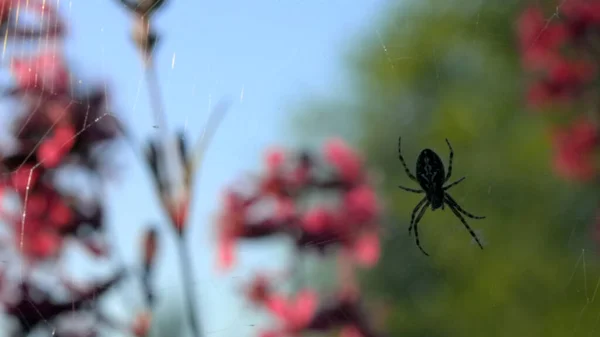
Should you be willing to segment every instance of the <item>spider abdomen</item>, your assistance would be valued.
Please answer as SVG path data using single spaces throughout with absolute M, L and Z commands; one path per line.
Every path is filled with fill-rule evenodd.
M 443 185 L 445 181 L 445 171 L 443 163 L 440 157 L 433 151 L 429 149 L 423 149 L 417 160 L 416 167 L 416 177 L 418 182 L 427 195 L 428 198 L 432 203 L 434 209 L 442 205 L 441 204 L 443 199 Z

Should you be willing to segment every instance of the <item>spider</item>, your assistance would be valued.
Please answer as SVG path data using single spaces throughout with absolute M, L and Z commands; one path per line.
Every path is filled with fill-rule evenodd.
M 443 186 L 450 179 L 452 172 L 453 150 L 450 142 L 445 139 L 450 151 L 449 158 L 449 165 L 447 174 L 445 174 L 444 164 L 438 155 L 430 149 L 425 149 L 421 151 L 417 160 L 416 167 L 416 177 L 409 170 L 405 162 L 401 152 L 401 137 L 398 138 L 398 155 L 406 173 L 410 179 L 420 184 L 421 189 L 415 189 L 399 186 L 398 187 L 406 191 L 420 194 L 425 192 L 425 197 L 419 202 L 412 212 L 410 225 L 408 230 L 410 235 L 413 228 L 415 232 L 416 244 L 423 254 L 429 256 L 420 245 L 418 230 L 418 225 L 429 205 L 433 212 L 440 207 L 443 211 L 446 204 L 454 214 L 463 224 L 482 250 L 484 248 L 475 233 L 466 222 L 463 215 L 473 219 L 484 219 L 486 216 L 476 216 L 462 209 L 447 191 L 447 190 L 463 181 L 467 177 L 463 177 L 448 185 Z

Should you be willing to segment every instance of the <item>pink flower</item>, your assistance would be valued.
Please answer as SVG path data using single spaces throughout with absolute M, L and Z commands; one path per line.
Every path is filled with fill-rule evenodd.
M 568 0 L 560 6 L 560 10 L 564 17 L 570 32 L 573 37 L 578 38 L 589 31 L 589 29 L 600 24 L 600 1 L 578 0 Z
M 295 215 L 296 211 L 296 206 L 293 199 L 285 197 L 281 197 L 276 199 L 276 209 L 274 218 L 278 221 L 287 221 L 291 219 Z
M 537 7 L 530 7 L 523 12 L 518 20 L 517 27 L 520 45 L 523 55 L 523 62 L 525 67 L 530 70 L 543 69 L 556 60 L 558 48 L 567 41 L 567 31 L 564 25 L 553 22 L 548 23 L 541 9 Z
M 313 234 L 320 234 L 326 231 L 331 228 L 335 221 L 335 219 L 333 215 L 330 211 L 323 207 L 316 207 L 304 213 L 302 221 L 302 228 L 307 232 Z
M 219 270 L 224 271 L 229 269 L 232 267 L 235 260 L 234 254 L 235 244 L 235 240 L 231 238 L 221 238 L 219 242 L 218 251 L 218 263 L 217 265 Z
M 273 174 L 281 170 L 285 160 L 284 150 L 277 148 L 273 148 L 267 152 L 266 158 L 267 168 L 269 174 Z
M 298 293 L 294 299 L 286 299 L 280 296 L 273 295 L 268 298 L 267 307 L 271 313 L 275 315 L 284 325 L 284 330 L 288 332 L 297 332 L 303 330 L 310 322 L 315 314 L 318 302 L 316 293 L 310 290 L 303 290 Z
M 21 236 L 19 230 L 14 238 L 16 246 L 20 249 L 22 254 L 31 261 L 38 261 L 57 258 L 63 245 L 63 239 L 57 232 L 42 228 L 43 224 L 26 221 L 25 226 L 25 233 Z
M 367 185 L 361 185 L 352 189 L 344 195 L 343 203 L 346 211 L 351 220 L 357 222 L 368 222 L 373 221 L 378 212 L 378 207 L 377 196 L 371 187 Z
M 246 207 L 242 198 L 234 192 L 227 191 L 224 196 L 225 202 L 225 206 L 219 215 L 218 220 L 219 239 L 218 258 L 218 265 L 219 269 L 224 270 L 229 269 L 232 265 L 234 261 L 234 251 L 235 241 L 243 231 L 246 219 Z
M 12 60 L 11 69 L 16 79 L 18 90 L 23 91 L 34 90 L 46 92 L 66 92 L 69 84 L 69 74 L 63 62 L 62 56 L 51 51 L 47 51 L 38 55 L 22 58 L 16 58 Z
M 247 296 L 252 303 L 262 305 L 268 301 L 270 295 L 271 289 L 271 285 L 268 279 L 263 275 L 257 275 L 254 279 L 248 288 L 246 292 Z
M 362 178 L 362 163 L 360 158 L 342 139 L 332 139 L 325 144 L 325 158 L 330 164 L 334 166 L 340 176 L 345 182 L 352 183 L 357 181 Z
M 371 267 L 375 265 L 379 261 L 380 255 L 380 239 L 378 233 L 374 232 L 367 232 L 360 235 L 355 241 L 352 248 L 352 253 L 355 261 L 364 266 Z
M 531 86 L 528 99 L 530 104 L 535 107 L 556 102 L 568 102 L 583 92 L 586 86 L 594 77 L 596 73 L 596 68 L 591 63 L 580 61 L 574 61 L 558 60 L 548 67 L 547 72 L 547 76 L 535 83 Z
M 37 151 L 37 155 L 39 162 L 47 168 L 54 168 L 60 164 L 64 158 L 70 151 L 73 145 L 74 145 L 75 133 L 74 129 L 70 126 L 64 126 L 58 128 L 54 133 L 53 137 L 43 141 Z
M 142 337 L 147 336 L 151 326 L 151 314 L 148 312 L 143 312 L 139 314 L 138 314 L 135 319 L 131 327 L 132 333 L 137 337 Z
M 353 325 L 345 325 L 341 330 L 340 337 L 363 337 L 363 336 L 357 328 Z
M 554 161 L 555 167 L 558 173 L 569 179 L 581 181 L 586 181 L 593 178 L 596 174 L 597 167 L 594 163 L 593 155 L 599 141 L 597 128 L 589 121 L 585 119 L 580 119 L 565 129 L 557 130 L 554 134 L 555 157 Z
M 40 175 L 41 168 L 34 168 L 34 165 L 27 164 L 29 165 L 24 165 L 19 168 L 11 174 L 11 178 L 12 186 L 17 192 L 24 193 L 28 187 L 30 187 L 36 183 Z

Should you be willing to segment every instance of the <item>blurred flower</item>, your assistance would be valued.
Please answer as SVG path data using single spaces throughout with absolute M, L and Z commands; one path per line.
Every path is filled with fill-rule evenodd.
M 294 335 L 305 329 L 311 321 L 315 313 L 318 302 L 316 293 L 310 290 L 303 290 L 298 293 L 295 298 L 286 298 L 276 295 L 272 295 L 267 299 L 266 306 L 271 313 L 278 319 L 281 325 L 281 332 L 285 335 Z
M 352 189 L 344 194 L 344 206 L 349 218 L 356 222 L 370 222 L 374 220 L 379 212 L 376 194 L 370 186 L 363 184 Z
M 219 233 L 219 258 L 221 268 L 229 267 L 233 261 L 233 245 L 239 239 L 256 239 L 283 233 L 292 238 L 297 246 L 303 250 L 316 249 L 324 254 L 328 247 L 342 247 L 347 250 L 356 262 L 364 266 L 371 266 L 378 260 L 379 248 L 378 240 L 373 237 L 377 232 L 377 224 L 380 208 L 375 192 L 363 176 L 363 170 L 360 158 L 352 149 L 339 139 L 334 139 L 325 144 L 325 155 L 328 163 L 336 169 L 332 176 L 317 179 L 313 172 L 316 168 L 312 159 L 305 151 L 296 156 L 287 157 L 299 159 L 285 161 L 281 149 L 269 151 L 267 156 L 269 164 L 266 175 L 261 175 L 258 181 L 258 189 L 251 197 L 245 198 L 231 191 L 227 192 L 224 206 L 221 210 L 217 224 Z M 339 201 L 329 206 L 319 205 L 306 209 L 303 205 L 302 198 L 310 198 L 311 193 L 325 192 L 338 194 Z M 252 213 L 263 210 L 261 200 L 274 200 L 276 206 L 273 212 L 265 218 L 257 219 Z M 297 179 L 297 172 L 305 172 Z
M 564 3 L 560 6 L 561 17 L 563 17 L 569 30 L 571 37 L 576 38 L 580 38 L 586 34 L 589 33 L 592 28 L 597 28 L 600 23 L 600 1 L 594 0 L 571 0 Z
M 379 337 L 380 335 L 374 331 L 361 308 L 359 298 L 355 296 L 347 296 L 342 292 L 324 302 L 319 307 L 319 300 L 314 290 L 300 290 L 295 296 L 286 297 L 276 294 L 269 294 L 262 303 L 265 307 L 277 320 L 276 327 L 262 332 L 259 336 L 273 336 L 280 337 L 301 336 L 308 333 L 321 333 L 341 328 L 341 337 Z
M 555 151 L 555 168 L 559 174 L 569 179 L 581 181 L 586 181 L 591 179 L 595 176 L 597 168 L 595 164 L 594 155 L 599 140 L 597 127 L 589 121 L 585 119 L 579 119 L 567 127 L 556 130 L 553 135 Z
M 269 281 L 266 276 L 262 275 L 258 275 L 254 277 L 252 282 L 247 289 L 246 295 L 251 302 L 258 305 L 264 305 L 269 298 L 269 296 L 271 293 L 271 285 Z
M 567 40 L 567 30 L 561 23 L 551 22 L 545 18 L 541 8 L 537 7 L 530 7 L 523 11 L 517 22 L 518 37 L 522 54 L 522 60 L 524 67 L 528 70 L 544 69 L 558 59 L 558 48 L 564 44 Z
M 251 303 L 266 308 L 277 320 L 277 327 L 260 332 L 260 337 L 293 337 L 315 332 L 327 332 L 333 329 L 342 329 L 343 337 L 376 337 L 357 304 L 360 294 L 356 280 L 354 265 L 373 267 L 380 258 L 379 218 L 381 210 L 375 190 L 366 179 L 360 156 L 340 139 L 333 139 L 325 144 L 323 165 L 315 165 L 316 161 L 305 150 L 294 155 L 277 148 L 267 151 L 266 173 L 258 176 L 255 190 L 246 195 L 230 190 L 225 191 L 223 204 L 217 219 L 217 227 L 219 238 L 219 257 L 220 267 L 230 267 L 233 262 L 234 243 L 239 240 L 255 240 L 280 234 L 295 242 L 297 255 L 313 249 L 321 253 L 338 253 L 338 279 L 343 290 L 332 302 L 319 307 L 320 300 L 315 291 L 305 289 L 289 296 L 274 293 L 271 287 L 272 281 L 261 275 L 256 276 L 245 292 Z M 273 200 L 275 204 L 274 210 L 266 207 Z M 319 192 L 329 198 L 318 199 Z
M 137 337 L 143 337 L 147 336 L 150 330 L 151 324 L 151 319 L 152 317 L 150 312 L 142 312 L 136 316 L 131 328 L 133 334 Z
M 267 166 L 267 171 L 269 175 L 275 174 L 281 170 L 285 160 L 284 150 L 277 148 L 276 149 L 272 149 L 267 152 L 266 160 Z
M 15 78 L 17 83 L 16 92 L 43 91 L 54 93 L 62 93 L 67 91 L 69 87 L 69 74 L 65 66 L 61 55 L 54 52 L 47 51 L 32 57 L 16 58 L 11 61 L 11 69 Z
M 327 141 L 324 147 L 326 161 L 327 160 L 335 168 L 342 179 L 346 182 L 351 183 L 359 180 L 362 176 L 362 166 L 360 158 L 342 139 L 334 139 Z
M 262 238 L 281 233 L 283 229 L 280 224 L 268 219 L 267 220 L 253 223 L 248 220 L 249 209 L 257 199 L 253 198 L 246 199 L 234 192 L 230 191 L 226 191 L 224 195 L 224 206 L 218 215 L 217 220 L 218 250 L 218 268 L 221 270 L 226 270 L 230 268 L 234 261 L 234 254 L 235 244 L 238 239 L 245 238 Z
M 348 326 L 344 326 L 341 330 L 340 337 L 363 337 L 363 336 L 360 332 L 355 326 L 351 325 L 346 325 Z
M 532 106 L 537 107 L 554 102 L 569 102 L 583 92 L 586 87 L 594 78 L 596 74 L 596 68 L 591 63 L 580 61 L 576 62 L 558 61 L 548 67 L 548 71 L 546 77 L 542 78 L 538 82 L 534 82 L 530 88 L 528 100 Z
M 379 234 L 374 231 L 370 232 L 366 232 L 360 235 L 355 241 L 352 247 L 351 252 L 355 261 L 364 266 L 372 267 L 379 261 L 380 255 L 380 241 Z

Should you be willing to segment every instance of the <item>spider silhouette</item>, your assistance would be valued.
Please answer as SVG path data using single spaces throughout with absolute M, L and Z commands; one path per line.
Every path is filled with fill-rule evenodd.
M 421 151 L 417 160 L 416 167 L 416 177 L 409 170 L 405 162 L 401 152 L 401 137 L 398 138 L 398 155 L 408 177 L 419 184 L 422 189 L 415 189 L 399 186 L 403 190 L 418 194 L 425 193 L 425 197 L 419 202 L 412 212 L 409 230 L 409 236 L 413 228 L 415 232 L 416 244 L 423 254 L 429 256 L 420 245 L 418 230 L 418 225 L 429 205 L 433 211 L 439 208 L 444 209 L 444 205 L 448 206 L 454 214 L 463 224 L 482 250 L 483 247 L 477 236 L 464 219 L 463 215 L 473 219 L 484 219 L 486 216 L 476 216 L 464 210 L 458 204 L 447 191 L 447 190 L 463 181 L 467 177 L 463 177 L 452 183 L 446 186 L 443 185 L 450 179 L 452 172 L 453 150 L 448 139 L 446 142 L 450 150 L 448 172 L 445 174 L 444 164 L 438 155 L 430 149 L 425 149 Z

